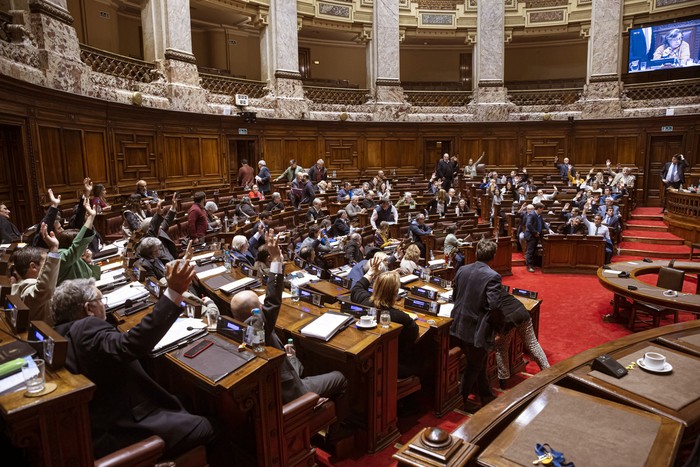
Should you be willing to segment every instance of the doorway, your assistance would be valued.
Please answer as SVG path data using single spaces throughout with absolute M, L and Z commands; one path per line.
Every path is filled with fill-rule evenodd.
M 649 138 L 647 163 L 644 172 L 646 174 L 644 182 L 644 197 L 643 204 L 646 206 L 662 206 L 664 190 L 660 175 L 665 163 L 670 162 L 673 155 L 683 152 L 684 143 L 684 139 L 683 135 L 651 135 Z
M 0 125 L 0 203 L 6 203 L 11 212 L 10 220 L 22 231 L 33 225 L 36 217 L 33 212 L 32 207 L 31 185 L 28 181 L 26 163 L 27 159 L 24 152 L 22 127 L 13 125 Z
M 256 167 L 259 152 L 257 146 L 257 138 L 237 138 L 235 139 L 229 139 L 229 177 L 230 185 L 233 187 L 237 186 L 238 171 L 244 158 L 252 167 Z
M 444 153 L 448 153 L 452 156 L 452 149 L 453 145 L 451 139 L 432 139 L 430 140 L 425 140 L 424 145 L 424 173 L 428 179 L 435 170 L 436 170 L 438 161 L 441 159 Z

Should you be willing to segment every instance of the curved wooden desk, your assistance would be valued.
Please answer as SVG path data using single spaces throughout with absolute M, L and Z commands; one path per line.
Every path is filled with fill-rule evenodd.
M 663 267 L 668 266 L 669 262 L 664 260 L 648 263 L 639 261 L 616 263 L 611 264 L 611 269 L 598 269 L 597 274 L 601 285 L 616 294 L 615 309 L 616 314 L 618 310 L 618 297 L 625 297 L 674 309 L 700 313 L 700 295 L 679 292 L 676 297 L 668 297 L 664 295 L 665 289 L 651 285 L 638 279 L 639 275 L 656 274 Z M 690 273 L 700 273 L 700 263 L 694 262 L 675 262 L 674 267 Z M 629 274 L 629 278 L 621 278 L 607 271 L 623 271 Z M 628 289 L 630 285 L 637 287 L 636 291 Z
M 659 424 L 659 431 L 650 450 L 646 465 L 673 465 L 682 439 L 690 441 L 700 428 L 700 397 L 678 410 L 672 410 L 655 400 L 601 381 L 590 374 L 590 362 L 602 354 L 609 354 L 614 358 L 625 361 L 629 354 L 649 345 L 665 348 L 664 352 L 670 360 L 674 354 L 670 347 L 665 347 L 665 340 L 680 340 L 691 345 L 700 333 L 700 321 L 695 320 L 632 334 L 585 351 L 553 366 L 524 381 L 480 410 L 452 432 L 453 440 L 462 440 L 479 447 L 472 448 L 470 459 L 455 465 L 516 465 L 501 456 L 512 444 L 514 428 L 527 427 L 532 415 L 547 405 L 553 393 L 566 393 L 578 399 L 585 399 L 603 407 L 609 406 L 618 410 L 630 411 L 643 418 L 654 418 Z M 401 465 L 454 465 L 446 462 L 415 462 L 416 456 L 411 455 L 410 450 L 419 440 L 422 430 L 393 456 Z M 628 441 L 637 435 L 631 427 L 616 434 L 616 442 Z M 691 353 L 684 352 L 676 345 L 676 351 L 700 366 L 700 359 Z M 636 368 L 632 372 L 644 371 Z M 586 417 L 582 412 L 578 417 Z

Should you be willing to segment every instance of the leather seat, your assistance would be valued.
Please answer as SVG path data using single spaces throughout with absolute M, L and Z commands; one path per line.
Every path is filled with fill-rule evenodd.
M 409 377 L 398 380 L 397 385 L 397 400 L 400 400 L 420 390 L 422 386 L 419 376 L 414 375 Z
M 635 301 L 633 302 L 628 324 L 629 329 L 633 331 L 637 322 L 638 314 L 650 315 L 651 319 L 643 320 L 639 321 L 645 324 L 649 324 L 653 327 L 658 327 L 662 318 L 670 314 L 674 315 L 674 323 L 678 323 L 678 310 L 670 309 L 665 307 L 644 302 Z M 656 286 L 664 289 L 677 291 L 678 292 L 682 291 L 685 275 L 685 271 L 669 267 L 662 267 L 659 271 Z
M 321 430 L 337 421 L 334 402 L 326 399 L 321 399 L 317 393 L 309 392 L 302 396 L 284 405 L 282 409 L 284 441 L 285 452 L 283 458 L 287 460 L 290 466 L 311 465 L 315 450 L 311 445 L 311 437 Z
M 157 436 L 152 436 L 144 440 L 121 449 L 99 459 L 95 460 L 94 467 L 140 467 L 153 466 L 161 456 L 164 450 L 165 444 L 163 440 Z

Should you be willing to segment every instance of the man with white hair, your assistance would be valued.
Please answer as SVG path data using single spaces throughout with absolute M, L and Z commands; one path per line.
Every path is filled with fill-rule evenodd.
M 412 197 L 412 193 L 410 192 L 405 192 L 404 197 L 401 199 L 396 203 L 396 207 L 400 207 L 406 205 L 410 207 L 410 209 L 414 209 L 416 206 L 416 202 Z
M 270 182 L 271 176 L 269 171 L 264 160 L 260 160 L 258 163 L 259 172 L 255 179 L 258 185 L 259 190 L 263 193 L 267 195 L 270 191 Z
M 249 244 L 248 240 L 245 236 L 241 235 L 237 235 L 233 237 L 231 244 L 231 253 L 234 258 L 236 262 L 243 263 L 252 267 L 255 262 L 255 259 L 249 251 Z
M 552 194 L 545 194 L 543 189 L 539 189 L 537 190 L 537 194 L 533 199 L 532 203 L 534 204 L 543 203 L 544 201 L 548 201 L 553 200 L 556 196 L 558 192 L 558 189 L 556 185 L 554 185 Z
M 320 217 L 323 217 L 322 208 L 321 209 L 322 202 L 320 198 L 315 198 L 312 203 L 312 205 L 307 212 L 306 219 L 307 217 L 307 221 L 313 221 L 317 222 Z
M 314 185 L 318 184 L 321 181 L 327 179 L 327 170 L 325 167 L 323 159 L 319 159 L 316 164 L 309 169 L 308 174 L 311 181 Z
M 273 192 L 271 201 L 265 206 L 265 211 L 271 212 L 280 211 L 284 211 L 285 206 L 281 199 L 281 194 L 278 192 Z
M 221 220 L 215 214 L 218 210 L 217 204 L 213 201 L 207 201 L 205 204 L 205 213 L 207 217 L 208 225 L 208 230 L 213 230 L 221 227 Z

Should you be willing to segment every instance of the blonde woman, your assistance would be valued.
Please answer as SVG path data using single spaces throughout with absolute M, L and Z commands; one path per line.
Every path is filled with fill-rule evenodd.
M 374 242 L 376 247 L 383 248 L 394 243 L 391 238 L 390 229 L 390 225 L 387 221 L 383 221 L 379 223 L 379 228 L 375 232 Z
M 412 243 L 406 250 L 403 258 L 400 263 L 399 272 L 402 275 L 412 274 L 414 270 L 418 268 L 418 264 L 417 264 L 420 259 L 420 250 L 418 246 Z

